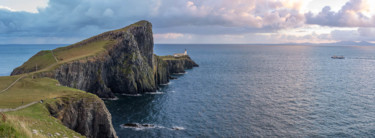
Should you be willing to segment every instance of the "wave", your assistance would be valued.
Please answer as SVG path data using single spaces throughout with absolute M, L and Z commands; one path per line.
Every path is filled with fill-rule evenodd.
M 147 92 L 144 94 L 153 94 L 151 95 L 160 94 L 165 94 L 162 92 L 156 91 L 158 92 Z
M 185 128 L 180 126 L 174 126 L 173 125 L 172 130 L 185 130 Z
M 124 96 L 135 96 L 133 97 L 143 96 L 140 94 L 121 94 Z
M 133 129 L 139 131 L 139 130 L 152 129 L 162 129 L 166 128 L 164 129 L 175 130 L 185 130 L 185 128 L 180 126 L 174 126 L 170 128 L 165 127 L 163 126 L 151 124 L 147 124 L 131 123 L 126 123 L 128 124 L 123 124 L 119 126 L 122 128 L 128 128 Z
M 163 86 L 169 85 L 173 82 L 169 82 L 164 84 L 159 84 Z
M 165 128 L 165 127 L 157 125 L 149 124 L 145 124 L 133 123 L 129 123 L 127 124 L 123 124 L 119 126 L 122 128 L 129 128 L 137 130 L 151 129 L 154 128 Z
M 101 98 L 104 100 L 108 100 L 115 101 L 120 99 L 117 97 L 113 97 L 115 98 Z
M 189 72 L 185 72 L 183 73 L 174 73 L 172 74 L 179 75 L 187 74 Z

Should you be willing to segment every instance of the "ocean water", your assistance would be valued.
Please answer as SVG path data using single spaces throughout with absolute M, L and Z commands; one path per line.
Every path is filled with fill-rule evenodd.
M 155 45 L 155 52 L 159 55 L 164 55 L 183 52 L 186 47 L 188 54 L 201 66 L 187 71 L 187 74 L 179 75 L 177 80 L 172 80 L 170 84 L 162 87 L 159 91 L 163 94 L 148 94 L 136 97 L 128 96 L 120 96 L 119 101 L 106 101 L 113 118 L 113 123 L 118 135 L 122 137 L 341 137 L 375 137 L 375 47 L 319 47 L 297 46 L 260 46 L 238 45 Z M 154 124 L 154 128 L 124 128 L 119 125 L 127 123 Z M 330 59 L 334 55 L 342 55 L 347 58 L 343 60 Z M 183 130 L 174 130 L 173 127 L 183 128 Z
M 136 96 L 118 95 L 119 99 L 115 101 L 104 101 L 112 115 L 113 123 L 119 137 L 341 137 L 375 137 L 375 47 L 328 47 L 306 46 L 266 46 L 244 45 L 155 45 L 155 53 L 159 55 L 166 55 L 174 53 L 182 53 L 186 47 L 191 58 L 198 63 L 200 67 L 188 70 L 186 74 L 176 74 L 177 79 L 172 81 L 167 85 L 163 85 L 158 92 Z M 44 49 L 52 49 L 52 45 L 43 47 L 35 45 L 31 47 L 25 46 L 21 48 L 11 47 L 8 52 L 4 52 L 4 46 L 0 46 L 0 74 L 9 74 L 13 67 L 21 64 L 37 51 Z M 127 123 L 149 124 L 153 127 L 136 128 L 120 127 Z M 334 55 L 343 55 L 347 59 L 330 59 Z

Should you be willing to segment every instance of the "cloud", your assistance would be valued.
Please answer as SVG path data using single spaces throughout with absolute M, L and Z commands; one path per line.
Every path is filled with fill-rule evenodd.
M 38 13 L 38 10 L 47 7 L 48 1 L 49 0 L 31 0 L 33 1 L 27 0 L 0 0 L 0 10 L 2 6 L 3 7 L 6 7 L 8 10 L 13 11 L 21 11 L 34 13 Z
M 332 38 L 333 40 L 342 41 L 375 41 L 375 28 L 357 28 L 359 29 L 347 30 L 333 30 L 331 33 Z
M 321 12 L 316 15 L 310 12 L 305 14 L 306 18 L 306 22 L 309 24 L 315 24 L 327 26 L 348 27 L 375 27 L 375 15 L 372 15 L 368 16 L 370 12 L 370 8 L 371 8 L 367 0 L 351 0 L 345 4 L 338 12 L 331 11 L 331 8 L 328 6 L 324 7 Z
M 5 6 L 0 5 L 0 10 L 14 11 L 17 11 L 13 9 Z
M 215 0 L 195 1 L 179 0 L 181 1 L 169 0 L 165 0 L 162 2 L 170 3 L 174 3 L 173 5 L 167 4 L 161 5 L 158 18 L 153 18 L 158 22 L 157 26 L 163 27 L 176 26 L 186 26 L 184 25 L 198 26 L 213 25 L 229 27 L 268 28 L 278 29 L 301 26 L 304 22 L 303 14 L 299 12 L 301 5 L 299 1 L 285 0 L 265 0 L 261 1 L 253 0 Z
M 360 35 L 361 36 L 366 37 L 370 37 L 374 38 L 375 41 L 375 28 L 360 28 L 359 27 L 358 32 Z
M 179 38 L 184 37 L 184 34 L 178 33 L 166 33 L 164 34 L 154 34 L 154 38 L 157 39 L 175 39 Z
M 71 43 L 76 42 L 80 39 L 89 37 L 109 30 L 121 28 L 125 26 L 140 20 L 150 20 L 153 24 L 156 42 L 165 42 L 169 41 L 178 42 L 190 42 L 194 43 L 207 42 L 225 41 L 232 42 L 260 43 L 260 41 L 284 42 L 284 39 L 303 40 L 324 38 L 313 34 L 302 37 L 288 34 L 276 35 L 281 29 L 285 32 L 290 29 L 306 27 L 306 23 L 330 26 L 369 27 L 374 25 L 375 17 L 370 17 L 368 13 L 369 9 L 365 2 L 361 0 L 350 0 L 337 12 L 332 11 L 329 7 L 324 8 L 320 13 L 316 15 L 312 13 L 302 13 L 303 7 L 305 1 L 295 0 L 176 0 L 149 0 L 145 1 L 119 0 L 104 1 L 100 0 L 76 0 L 72 1 L 56 0 L 48 0 L 48 6 L 41 8 L 37 8 L 37 12 L 32 12 L 18 9 L 14 10 L 0 5 L 0 43 L 16 43 L 24 38 L 23 44 L 30 40 L 30 43 L 51 43 L 50 40 L 54 40 L 58 43 Z M 357 31 L 362 38 L 373 33 L 366 30 Z M 273 34 L 271 35 L 258 35 L 260 34 Z
M 155 28 L 188 27 L 192 28 L 196 27 L 202 29 L 201 25 L 221 28 L 242 27 L 247 31 L 253 31 L 258 32 L 262 30 L 272 31 L 280 29 L 294 27 L 303 25 L 304 20 L 303 15 L 299 13 L 300 4 L 296 1 L 290 0 L 270 0 L 260 1 L 252 0 L 248 1 L 242 0 L 207 0 L 203 1 L 183 0 L 176 1 L 172 0 L 129 1 L 117 0 L 108 1 L 92 0 L 60 1 L 62 0 L 50 0 L 47 7 L 38 10 L 38 13 L 22 12 L 12 12 L 8 10 L 0 10 L 0 25 L 5 26 L 7 35 L 16 36 L 25 36 L 29 35 L 45 37 L 46 36 L 75 36 L 88 35 L 85 29 L 90 28 L 92 33 L 98 33 L 103 31 L 122 27 L 133 22 L 144 19 L 149 20 L 153 23 Z M 202 30 L 195 33 L 208 32 Z M 217 30 L 208 28 L 208 31 L 212 31 Z M 184 29 L 175 29 L 178 31 Z

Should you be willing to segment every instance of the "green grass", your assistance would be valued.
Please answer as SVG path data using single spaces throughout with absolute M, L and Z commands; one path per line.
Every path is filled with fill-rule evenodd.
M 17 76 L 13 76 L 7 77 L 9 76 L 4 77 L 0 77 L 0 91 L 4 90 L 6 88 L 21 76 L 18 75 Z
M 24 78 L 20 80 L 8 90 L 2 93 L 0 93 L 0 108 L 14 108 L 22 105 L 22 101 L 24 105 L 25 104 L 26 104 L 43 99 L 53 98 L 66 95 L 78 93 L 82 93 L 83 91 L 67 87 L 61 86 L 60 87 L 58 81 L 53 79 L 47 78 L 43 78 L 33 79 L 29 76 Z M 0 80 L 0 84 L 5 84 L 4 82 L 8 83 L 11 82 L 5 79 L 8 78 L 13 82 L 14 78 L 19 76 L 14 76 L 9 77 L 1 77 Z
M 147 23 L 148 21 L 143 20 L 141 21 L 140 21 L 130 25 L 123 28 L 111 31 L 109 32 L 120 32 L 127 31 L 129 28 L 134 27 L 138 27 L 142 26 L 142 25 Z M 147 31 L 151 31 L 153 30 L 149 30 Z M 108 33 L 107 31 L 106 33 Z
M 159 58 L 161 58 L 163 60 L 175 60 L 188 59 L 188 56 L 175 57 L 171 55 L 166 55 L 168 56 L 159 56 Z
M 14 108 L 43 99 L 45 103 L 38 103 L 26 108 L 17 111 L 0 114 L 0 137 L 19 137 L 23 138 L 32 137 L 73 137 L 75 136 L 82 137 L 81 135 L 66 127 L 57 119 L 51 116 L 45 104 L 47 104 L 54 109 L 53 105 L 64 100 L 71 100 L 75 98 L 85 98 L 94 102 L 97 102 L 98 97 L 92 94 L 68 87 L 60 86 L 57 80 L 46 78 L 34 78 L 29 74 L 25 74 L 26 76 L 20 80 L 8 90 L 0 94 L 0 108 Z M 120 31 L 126 31 L 131 27 L 138 27 L 148 22 L 144 21 L 140 21 L 127 27 L 120 29 L 104 33 L 101 35 L 95 36 L 75 44 L 68 46 L 46 51 L 41 51 L 35 55 L 18 68 L 26 72 L 40 73 L 41 72 L 50 72 L 62 64 L 73 61 L 89 60 L 89 57 L 99 57 L 118 42 L 107 36 L 110 33 L 116 33 Z M 6 88 L 22 75 L 15 75 L 17 76 L 0 77 L 0 91 Z M 55 56 L 58 60 L 56 63 Z M 152 31 L 151 29 L 146 31 Z
M 43 99 L 45 102 L 42 104 L 38 103 L 26 108 L 17 111 L 5 113 L 5 120 L 1 113 L 0 116 L 0 137 L 42 137 L 71 137 L 75 136 L 82 137 L 81 135 L 66 127 L 57 119 L 51 116 L 45 104 L 50 104 L 63 99 L 83 98 L 87 98 L 95 100 L 97 98 L 95 95 L 87 93 L 83 91 L 59 85 L 58 81 L 50 78 L 40 78 L 34 79 L 28 76 L 20 80 L 8 90 L 0 94 L 0 108 L 15 108 L 22 105 L 22 101 L 26 104 Z M 9 77 L 0 77 L 0 84 L 5 88 L 5 84 L 9 84 L 21 76 L 11 76 Z M 32 132 L 37 130 L 38 134 Z
M 97 41 L 91 42 L 81 46 L 71 46 L 58 48 L 54 50 L 53 50 L 55 55 L 59 61 L 60 62 L 67 62 L 87 57 L 98 54 L 99 53 L 105 50 L 105 46 L 111 45 L 115 43 L 114 42 L 113 40 L 101 40 Z
M 48 110 L 44 104 L 39 103 L 33 105 L 29 107 L 18 111 L 5 113 L 6 119 L 0 124 L 5 124 L 2 126 L 0 125 L 0 130 L 4 129 L 6 131 L 2 132 L 0 131 L 0 138 L 2 135 L 5 136 L 11 134 L 15 137 L 43 137 L 73 137 L 75 136 L 80 137 L 84 137 L 76 132 L 70 129 L 65 126 L 57 119 L 51 116 Z M 48 99 L 45 103 L 48 101 L 52 101 L 56 99 Z
M 17 69 L 21 69 L 25 72 L 44 72 L 51 71 L 55 69 L 62 64 L 73 61 L 83 59 L 87 60 L 88 57 L 99 56 L 118 42 L 108 36 L 110 33 L 123 32 L 128 30 L 129 28 L 142 26 L 144 24 L 148 21 L 140 21 L 124 28 L 106 32 L 100 35 L 92 37 L 72 45 L 58 48 L 53 50 L 53 55 L 51 51 L 42 51 L 35 55 Z M 58 60 L 57 64 L 54 55 Z M 146 31 L 152 31 L 151 29 Z M 37 65 L 37 71 L 35 70 Z
M 20 68 L 28 72 L 32 72 L 34 71 L 43 69 L 52 65 L 55 63 L 56 63 L 56 61 L 53 56 L 51 51 L 47 50 L 49 51 L 41 51 L 29 59 L 29 60 L 19 67 L 17 68 Z
M 140 26 L 147 21 L 141 21 L 136 23 L 120 29 L 111 31 L 104 33 L 103 37 L 99 37 L 102 35 L 95 36 L 69 46 L 63 47 L 58 48 L 53 50 L 53 55 L 50 50 L 46 51 L 41 51 L 35 55 L 17 69 L 21 69 L 25 72 L 42 72 L 54 70 L 56 68 L 60 65 L 68 62 L 76 60 L 85 59 L 89 57 L 98 56 L 112 46 L 116 44 L 116 40 L 111 39 L 104 34 L 119 32 L 120 31 L 125 31 L 131 27 L 135 27 Z M 54 55 L 58 60 L 57 64 Z

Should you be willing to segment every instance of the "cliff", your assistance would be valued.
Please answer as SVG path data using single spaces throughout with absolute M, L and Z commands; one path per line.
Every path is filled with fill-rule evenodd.
M 0 84 L 0 89 L 3 89 L 9 85 L 16 81 L 12 87 L 0 95 L 0 109 L 15 109 L 5 113 L 4 113 L 2 121 L 0 118 L 0 137 L 71 137 L 75 137 L 104 138 L 118 137 L 112 125 L 111 115 L 108 111 L 103 101 L 98 96 L 80 90 L 59 85 L 57 80 L 49 78 L 36 78 L 31 75 L 19 75 L 15 76 L 0 77 Z M 9 131 L 1 131 L 5 129 L 9 129 Z M 23 106 L 26 108 L 18 108 Z M 44 102 L 38 102 L 42 100 Z
M 95 96 L 90 96 L 84 95 L 86 96 L 72 96 L 62 97 L 55 100 L 46 104 L 47 108 L 52 116 L 60 120 L 64 125 L 73 130 L 87 137 L 92 138 L 113 138 L 117 137 L 111 121 L 111 116 L 105 105 L 101 99 Z
M 188 55 L 179 57 L 167 56 L 161 56 L 161 59 L 165 62 L 167 63 L 167 67 L 169 71 L 169 73 L 173 74 L 184 73 L 185 73 L 185 69 L 192 69 L 194 67 L 199 67 L 199 65 L 194 62 Z
M 147 92 L 152 92 L 157 90 L 159 84 L 163 84 L 169 82 L 170 74 L 177 73 L 183 73 L 185 68 L 191 68 L 198 65 L 188 57 L 176 58 L 171 56 L 166 57 L 159 57 L 153 54 L 153 43 L 152 24 L 146 21 L 141 21 L 124 28 L 112 31 L 106 32 L 70 46 L 55 49 L 51 51 L 41 51 L 26 62 L 21 66 L 15 69 L 11 74 L 14 75 L 33 72 L 38 74 L 35 76 L 53 78 L 58 80 L 62 85 L 75 88 L 93 93 L 103 98 L 113 98 L 115 93 L 120 93 L 135 94 Z M 46 61 L 42 63 L 38 62 Z

